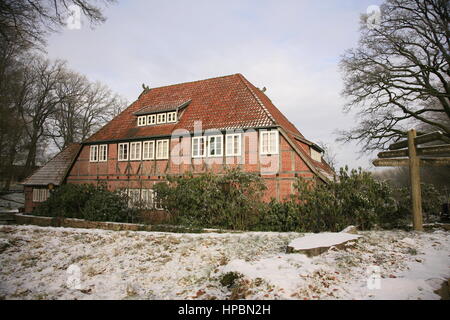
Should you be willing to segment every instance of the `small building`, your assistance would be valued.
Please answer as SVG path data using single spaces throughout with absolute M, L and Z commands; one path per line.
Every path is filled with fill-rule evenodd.
M 36 170 L 32 175 L 25 179 L 22 183 L 24 187 L 25 201 L 25 206 L 24 213 L 31 213 L 35 207 L 46 200 L 50 194 L 50 190 L 61 185 L 66 182 L 66 178 L 69 171 L 81 149 L 83 145 L 76 143 L 70 145 L 60 152 L 43 166 Z
M 121 190 L 128 193 L 132 199 L 144 201 L 149 206 L 159 209 L 153 199 L 153 184 L 166 180 L 167 176 L 188 173 L 199 174 L 207 172 L 221 174 L 228 168 L 239 166 L 243 171 L 259 174 L 264 178 L 267 188 L 264 200 L 268 201 L 272 198 L 282 201 L 294 192 L 294 183 L 299 176 L 325 183 L 333 178 L 334 172 L 323 159 L 323 151 L 319 146 L 305 138 L 295 126 L 280 111 L 264 93 L 253 85 L 240 73 L 227 76 L 154 88 L 145 88 L 137 100 L 83 143 L 70 146 L 25 181 L 27 196 L 27 213 L 38 202 L 45 198 L 49 183 L 56 187 L 62 183 L 79 183 L 106 184 L 110 190 Z

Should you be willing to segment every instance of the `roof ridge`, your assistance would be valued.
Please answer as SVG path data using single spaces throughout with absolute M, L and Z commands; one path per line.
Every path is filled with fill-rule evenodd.
M 145 95 L 150 92 L 154 89 L 158 89 L 181 85 L 188 84 L 205 81 L 223 78 L 232 77 L 237 75 L 241 75 L 238 73 L 234 74 L 232 74 L 221 76 L 214 77 L 198 80 L 181 82 L 179 83 L 161 86 L 157 87 L 152 87 L 148 89 L 150 89 L 147 93 L 143 94 Z
M 247 83 L 248 81 L 242 74 L 238 73 L 239 74 L 236 74 L 244 84 L 246 87 L 250 92 L 254 98 L 261 107 L 266 114 L 274 124 L 278 124 L 279 125 L 273 116 L 269 111 L 264 104 L 252 89 Z

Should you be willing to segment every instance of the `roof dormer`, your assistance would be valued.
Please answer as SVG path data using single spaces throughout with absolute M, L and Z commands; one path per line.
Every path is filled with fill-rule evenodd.
M 137 118 L 137 126 L 145 126 L 166 124 L 175 123 L 179 120 L 179 111 L 183 109 L 188 106 L 191 100 L 182 102 L 166 103 L 157 105 L 147 106 L 141 109 L 134 114 Z

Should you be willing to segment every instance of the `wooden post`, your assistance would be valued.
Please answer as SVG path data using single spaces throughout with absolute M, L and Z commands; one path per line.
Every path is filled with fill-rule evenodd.
M 373 163 L 376 167 L 383 166 L 409 166 L 410 170 L 411 200 L 412 213 L 414 230 L 423 231 L 423 225 L 422 209 L 421 196 L 420 173 L 420 166 L 450 166 L 450 157 L 447 156 L 450 152 L 450 138 L 439 131 L 421 135 L 416 138 L 416 131 L 411 129 L 408 133 L 408 139 L 397 142 L 389 146 L 389 151 L 380 152 L 378 155 L 379 158 L 374 160 Z M 417 147 L 418 145 L 429 142 L 437 141 L 438 140 L 443 141 L 449 144 Z M 436 157 L 429 157 L 430 155 Z
M 412 214 L 413 214 L 413 224 L 414 230 L 423 231 L 422 205 L 421 200 L 420 172 L 420 160 L 417 154 L 416 146 L 415 141 L 416 136 L 416 132 L 413 128 L 412 130 L 408 131 L 408 143 L 409 161 L 409 165 L 411 188 Z

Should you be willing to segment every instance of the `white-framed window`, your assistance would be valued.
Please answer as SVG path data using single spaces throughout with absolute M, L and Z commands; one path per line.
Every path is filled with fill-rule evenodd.
M 168 159 L 169 155 L 169 140 L 167 139 L 165 140 L 157 140 L 156 145 L 156 159 Z
M 134 207 L 141 206 L 145 208 L 150 209 L 163 210 L 161 203 L 161 201 L 157 201 L 156 196 L 156 192 L 152 189 L 125 189 L 124 191 L 128 196 L 128 207 Z
M 150 115 L 148 115 L 147 118 L 147 125 L 155 125 L 156 123 L 156 115 L 154 114 Z
M 140 193 L 141 195 L 140 189 L 128 189 L 128 206 L 131 207 L 135 207 L 139 205 L 141 201 L 141 198 Z
M 141 142 L 131 142 L 130 145 L 130 160 L 132 161 L 137 160 L 141 160 L 141 146 L 142 146 Z
M 159 113 L 161 114 L 157 114 L 157 124 L 161 124 L 166 123 L 166 113 Z
M 214 136 L 208 136 L 208 156 L 211 157 L 218 156 L 222 156 L 223 154 L 223 136 L 221 135 L 216 135 Z
M 118 161 L 127 161 L 129 156 L 129 144 L 127 143 L 119 143 L 118 146 Z
M 47 200 L 50 194 L 49 189 L 43 188 L 33 188 L 33 202 L 43 202 Z
M 101 162 L 106 162 L 108 157 L 108 145 L 106 144 L 102 145 L 99 145 L 99 150 L 98 161 Z
M 167 121 L 168 123 L 172 123 L 177 121 L 177 112 L 168 112 L 167 115 Z
M 98 162 L 98 145 L 91 145 L 90 148 L 90 162 Z
M 206 137 L 202 136 L 198 137 L 192 137 L 192 156 L 193 158 L 200 157 L 205 157 L 206 153 L 205 143 Z
M 241 144 L 242 135 L 239 133 L 235 134 L 227 134 L 226 137 L 226 155 L 229 156 L 239 156 L 241 155 L 242 143 Z
M 142 159 L 145 160 L 149 160 L 154 159 L 155 155 L 155 141 L 144 141 L 142 147 Z
M 142 203 L 145 208 L 153 208 L 153 190 L 151 189 L 142 189 L 141 192 L 141 199 Z
M 314 149 L 313 148 L 309 149 L 311 150 L 311 158 L 316 161 L 321 162 L 322 160 L 322 154 Z
M 158 199 L 157 194 L 157 192 L 153 190 L 150 191 L 152 191 L 153 201 L 153 205 L 156 210 L 164 210 L 164 208 L 163 207 L 160 199 Z
M 278 130 L 262 130 L 264 131 L 260 131 L 260 154 L 264 155 L 269 154 L 278 154 Z
M 138 126 L 145 126 L 147 123 L 147 116 L 139 116 L 138 119 Z

